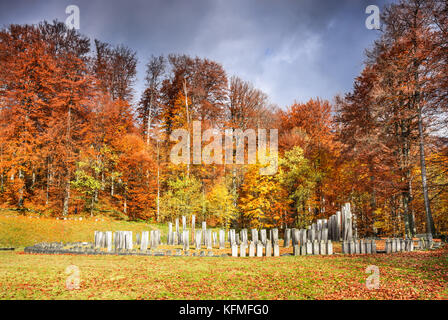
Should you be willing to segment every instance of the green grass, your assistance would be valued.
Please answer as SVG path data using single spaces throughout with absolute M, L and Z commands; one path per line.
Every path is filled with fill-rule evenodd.
M 40 242 L 71 242 L 86 241 L 93 242 L 94 236 L 94 231 L 132 231 L 136 233 L 147 230 L 158 229 L 165 235 L 168 227 L 164 224 L 155 225 L 142 222 L 134 222 L 110 220 L 106 218 L 99 218 L 97 222 L 94 218 L 85 218 L 81 221 L 77 220 L 57 220 L 53 218 L 44 218 L 17 216 L 0 216 L 0 247 L 23 247 L 33 245 Z
M 0 252 L 0 299 L 447 299 L 447 250 L 430 252 L 367 256 L 327 256 L 259 258 L 229 258 L 112 256 L 42 255 L 26 254 L 18 252 Z M 368 290 L 365 285 L 366 279 L 369 275 L 365 273 L 366 266 L 376 264 L 380 270 L 380 290 Z M 76 265 L 80 271 L 80 290 L 70 290 L 66 289 L 66 280 L 70 276 L 64 272 L 69 265 Z
M 121 220 L 113 220 L 106 217 L 94 218 L 89 218 L 83 217 L 80 222 L 76 216 L 76 220 L 71 216 L 66 220 L 33 216 L 5 215 L 4 212 L 0 217 L 0 247 L 11 247 L 22 248 L 26 246 L 30 246 L 40 242 L 77 242 L 82 241 L 93 242 L 94 238 L 94 231 L 133 231 L 134 235 L 143 231 L 156 230 L 160 230 L 162 234 L 161 239 L 166 243 L 166 236 L 168 229 L 168 224 L 152 224 L 144 222 L 137 222 Z M 176 225 L 173 224 L 173 230 Z
M 23 254 L 23 247 L 44 241 L 61 241 L 65 242 L 92 241 L 94 230 L 128 230 L 136 232 L 158 228 L 166 234 L 166 225 L 150 225 L 145 223 L 88 219 L 82 221 L 0 216 L 0 246 L 15 246 L 17 251 L 0 253 L 0 299 L 448 299 L 448 248 L 435 251 L 405 253 L 349 256 L 345 255 L 296 257 L 290 256 L 263 258 L 234 258 L 184 257 L 68 255 Z M 368 276 L 365 271 L 368 265 L 377 265 L 380 271 L 380 289 L 368 290 L 365 283 Z M 64 272 L 69 265 L 76 265 L 80 271 L 80 289 L 68 290 L 65 285 L 69 275 Z M 282 248 L 281 252 L 293 250 Z

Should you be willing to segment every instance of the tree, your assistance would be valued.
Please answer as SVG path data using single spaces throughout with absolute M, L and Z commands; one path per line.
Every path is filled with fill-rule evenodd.
M 162 198 L 161 201 L 161 214 L 167 222 L 183 215 L 189 217 L 194 214 L 197 214 L 202 211 L 202 207 L 201 186 L 199 181 L 193 176 L 180 175 L 178 177 L 167 182 L 168 190 Z
M 220 182 L 215 185 L 207 195 L 208 216 L 215 218 L 221 225 L 228 229 L 232 220 L 236 218 L 238 212 L 233 205 L 233 197 L 228 188 L 224 182 Z
M 141 98 L 139 107 L 137 108 L 138 116 L 142 121 L 143 125 L 143 130 L 146 136 L 146 142 L 149 146 L 150 140 L 151 125 L 154 119 L 159 116 L 161 111 L 160 98 L 160 87 L 166 67 L 166 62 L 163 56 L 152 56 L 146 66 L 146 88 Z
M 313 207 L 312 197 L 315 192 L 316 185 L 319 178 L 319 173 L 313 170 L 311 163 L 304 156 L 304 152 L 300 147 L 296 146 L 290 150 L 285 152 L 283 156 L 279 160 L 279 165 L 278 180 L 283 187 L 287 192 L 292 208 L 295 213 L 294 220 L 297 226 L 303 227 L 307 225 L 312 219 L 309 208 Z

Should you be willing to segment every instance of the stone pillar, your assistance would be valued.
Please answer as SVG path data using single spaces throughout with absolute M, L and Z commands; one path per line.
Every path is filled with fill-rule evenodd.
M 397 252 L 397 239 L 393 238 L 395 239 L 392 239 L 392 251 L 393 253 Z
M 361 249 L 360 242 L 357 240 L 353 241 L 355 242 L 355 254 L 359 254 L 361 253 Z
M 317 241 L 321 241 L 322 239 L 322 220 L 320 219 L 318 219 L 316 223 L 316 239 Z
M 249 245 L 249 257 L 254 257 L 255 255 L 255 245 L 253 241 L 251 241 Z
M 240 247 L 240 257 L 246 257 L 246 254 L 247 244 L 243 242 L 241 242 Z
M 230 229 L 229 232 L 229 239 L 230 245 L 236 244 L 236 242 L 235 229 Z
M 252 241 L 252 243 L 253 241 L 255 246 L 258 242 L 258 230 L 256 229 L 251 229 Z
M 148 246 L 149 236 L 149 232 L 147 231 L 143 231 L 142 233 L 140 246 L 140 250 L 143 252 L 145 252 L 147 250 Z
M 105 234 L 105 242 L 107 250 L 107 252 L 111 252 L 112 250 L 112 233 L 111 231 L 107 231 Z
M 362 238 L 359 242 L 360 248 L 360 252 L 358 253 L 362 254 L 366 254 L 366 248 L 365 243 L 363 239 Z
M 267 236 L 266 229 L 261 229 L 260 232 L 260 240 L 263 245 L 266 245 L 267 240 Z
M 356 246 L 355 241 L 351 240 L 349 242 L 348 240 L 349 246 L 349 254 L 356 254 Z
M 194 243 L 195 233 L 196 235 L 195 230 L 195 215 L 192 215 L 191 220 L 191 232 L 192 240 L 192 244 Z
M 96 246 L 98 249 L 102 247 L 101 242 L 102 244 L 102 239 L 103 233 L 101 231 L 97 231 L 96 234 L 96 238 L 97 238 L 96 242 Z
M 205 233 L 207 229 L 206 225 L 206 221 L 203 221 L 202 224 L 202 235 L 203 241 L 202 239 L 202 244 L 205 245 Z
M 271 257 L 272 255 L 272 245 L 270 241 L 267 241 L 265 247 L 265 256 L 267 257 Z
M 121 242 L 121 231 L 118 231 L 114 233 L 115 238 L 114 241 L 115 246 L 115 250 L 118 251 L 122 249 Z
M 219 231 L 219 249 L 224 249 L 225 247 L 225 231 L 221 229 Z
M 99 238 L 99 233 L 98 231 L 94 231 L 94 248 L 99 248 L 99 243 L 98 236 Z
M 307 234 L 308 230 L 306 229 L 301 229 L 299 234 L 299 238 L 300 244 L 305 244 L 307 240 Z
M 180 235 L 179 224 L 179 220 L 177 217 L 175 220 L 176 236 L 175 240 L 174 245 L 176 245 L 180 244 Z
M 103 232 L 102 246 L 103 248 L 107 248 L 107 232 Z
M 126 245 L 126 249 L 128 250 L 132 250 L 133 248 L 133 242 L 132 231 L 128 231 L 125 236 Z
M 312 255 L 313 253 L 313 243 L 311 241 L 307 241 L 306 244 L 306 254 L 308 255 Z
M 308 254 L 306 252 L 306 242 L 302 242 L 304 243 L 300 243 L 300 255 L 304 255 Z
M 262 257 L 263 255 L 263 243 L 262 245 L 261 241 L 259 241 L 256 246 L 257 253 L 257 257 Z
M 247 229 L 242 229 L 240 233 L 241 235 L 241 242 L 245 244 L 247 247 L 248 241 L 248 236 Z
M 120 246 L 122 250 L 125 250 L 126 248 L 126 241 L 125 237 L 126 231 L 120 231 Z
M 401 250 L 401 243 L 400 239 L 395 239 L 396 247 L 396 252 L 400 252 Z
M 183 229 L 183 250 L 185 251 L 189 250 L 189 231 L 185 229 L 184 231 Z
M 149 241 L 150 249 L 156 249 L 157 247 L 155 239 L 155 232 L 154 230 L 150 230 L 149 235 Z
M 341 234 L 341 213 L 342 212 L 338 211 L 336 213 L 335 224 L 336 222 L 335 229 L 335 239 L 336 241 L 340 241 L 342 239 Z
M 312 227 L 309 231 L 311 232 L 308 232 L 309 236 L 309 239 L 307 240 L 312 241 L 316 240 L 316 232 L 315 225 L 314 223 Z
M 321 240 L 322 240 L 326 242 L 328 239 L 328 229 L 329 228 L 325 227 L 322 229 L 322 233 Z
M 298 256 L 300 254 L 300 250 L 299 245 L 294 245 L 293 248 L 293 254 L 294 256 Z
M 342 254 L 347 254 L 348 252 L 348 245 L 347 241 L 342 241 Z
M 102 234 L 103 233 L 99 231 L 95 231 L 95 248 L 101 248 Z
M 218 243 L 217 234 L 218 233 L 214 232 L 212 234 L 213 241 L 212 246 L 215 247 L 216 247 Z
M 117 234 L 119 234 L 115 231 L 114 233 L 113 231 L 113 244 L 116 251 L 118 249 L 117 238 Z
M 319 245 L 319 241 L 315 240 L 313 242 L 313 255 L 318 255 L 320 254 Z
M 372 254 L 372 242 L 367 240 L 364 244 L 364 248 L 365 248 L 364 250 L 366 254 Z
M 182 216 L 182 231 L 186 230 L 187 229 L 186 222 L 186 216 Z
M 201 249 L 202 239 L 202 232 L 201 230 L 197 230 L 196 232 L 195 239 L 195 246 L 196 250 L 200 250 Z
M 390 239 L 386 239 L 385 248 L 387 254 L 392 253 L 392 244 Z
M 206 231 L 207 237 L 207 250 L 212 250 L 212 231 L 213 230 L 209 229 Z
M 333 245 L 331 240 L 328 240 L 326 243 L 326 247 L 327 245 L 326 249 L 327 255 L 333 255 Z
M 296 233 L 296 229 L 294 228 L 291 229 L 291 234 L 292 246 L 293 246 L 299 243 L 299 239 L 298 235 L 301 233 Z
M 279 251 L 279 246 L 278 242 L 273 244 L 273 249 L 274 257 L 278 257 L 280 256 Z
M 286 228 L 284 234 L 284 246 L 285 248 L 289 248 L 290 244 L 291 236 L 291 229 Z
M 174 243 L 172 227 L 172 223 L 170 222 L 168 222 L 168 226 L 167 243 L 169 245 L 173 245 Z
M 271 237 L 272 244 L 277 243 L 279 242 L 278 231 L 278 230 L 279 229 L 276 228 L 272 229 L 272 239 Z
M 232 257 L 238 257 L 238 245 L 237 247 L 236 243 L 233 243 L 231 246 Z
M 320 254 L 323 255 L 327 255 L 327 246 L 326 241 L 321 240 L 320 243 Z
M 346 203 L 345 206 L 345 220 L 346 224 L 345 229 L 346 235 L 346 239 L 350 241 L 353 239 L 353 225 L 352 220 L 353 222 L 353 217 L 351 212 L 350 203 Z
M 376 254 L 377 252 L 376 244 L 375 240 L 371 240 L 371 244 L 372 254 Z

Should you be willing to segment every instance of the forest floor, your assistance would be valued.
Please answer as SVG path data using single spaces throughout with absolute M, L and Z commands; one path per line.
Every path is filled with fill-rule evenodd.
M 106 219 L 58 220 L 47 218 L 32 218 L 0 215 L 0 247 L 14 246 L 16 251 L 0 251 L 0 299 L 250 299 L 448 299 L 448 246 L 438 250 L 391 254 L 314 256 L 288 256 L 261 258 L 142 256 L 59 255 L 25 254 L 22 247 L 44 241 L 48 242 L 57 241 L 69 242 L 82 241 L 93 241 L 93 230 L 127 230 L 137 232 L 154 228 L 165 230 L 166 225 L 151 225 L 141 222 L 110 221 Z M 366 280 L 373 274 L 365 269 L 371 265 L 379 267 L 379 288 L 368 290 Z M 74 265 L 79 271 L 80 288 L 73 290 L 67 289 L 66 282 L 77 275 L 66 273 L 67 267 Z M 282 248 L 281 252 L 291 251 L 291 248 Z
M 265 258 L 237 258 L 145 256 L 99 256 L 27 254 L 20 252 L 0 252 L 0 299 L 212 299 L 294 299 L 448 299 L 448 251 L 446 248 L 433 251 L 369 255 L 297 256 L 288 256 Z M 366 286 L 366 280 L 371 274 L 366 272 L 366 268 L 373 264 L 379 268 L 379 288 L 369 290 Z M 75 265 L 79 271 L 79 289 L 69 290 L 66 286 L 66 280 L 76 274 L 66 274 L 67 266 Z

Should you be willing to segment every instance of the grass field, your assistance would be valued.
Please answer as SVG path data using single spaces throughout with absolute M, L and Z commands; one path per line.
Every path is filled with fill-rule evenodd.
M 37 255 L 14 252 L 0 252 L 0 299 L 447 299 L 448 267 L 447 259 L 448 253 L 445 249 L 436 251 L 367 256 L 327 256 L 260 258 L 230 258 L 111 256 Z M 380 278 L 380 289 L 368 290 L 365 284 L 368 275 L 364 271 L 369 264 L 379 266 Z M 80 273 L 80 288 L 76 290 L 68 290 L 65 285 L 69 275 L 64 272 L 69 265 L 78 266 Z
M 29 217 L 13 215 L 0 215 L 0 247 L 5 247 L 9 246 L 21 248 L 26 246 L 30 246 L 40 242 L 73 242 L 84 241 L 93 242 L 94 236 L 94 231 L 133 231 L 134 234 L 153 229 L 157 229 L 161 230 L 163 234 L 166 234 L 168 227 L 164 224 L 153 225 L 142 222 L 136 222 L 113 220 L 106 218 L 84 218 L 80 221 L 76 220 L 72 217 L 68 220 L 57 220 L 53 218 L 38 217 Z
M 145 256 L 49 255 L 24 254 L 22 247 L 43 241 L 93 241 L 93 230 L 126 230 L 139 231 L 157 227 L 148 224 L 89 219 L 81 221 L 11 217 L 2 216 L 0 220 L 0 246 L 17 246 L 16 252 L 0 252 L 0 299 L 448 299 L 448 248 L 432 251 L 362 256 L 335 255 L 331 256 L 289 256 L 266 258 L 237 258 Z M 67 278 L 66 267 L 74 265 L 80 270 L 80 288 L 76 290 L 67 290 L 66 285 Z M 366 280 L 370 274 L 365 272 L 368 265 L 379 266 L 380 289 L 370 290 L 366 288 Z M 163 230 L 167 226 L 156 226 Z

